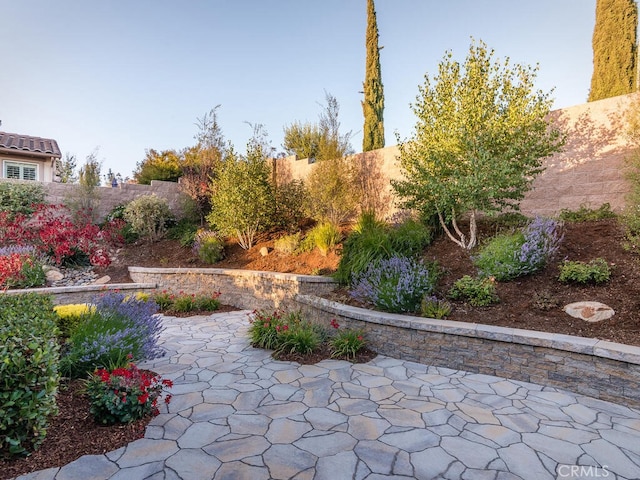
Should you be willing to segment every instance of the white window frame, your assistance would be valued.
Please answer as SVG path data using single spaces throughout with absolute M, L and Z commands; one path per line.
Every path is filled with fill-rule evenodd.
M 2 178 L 8 179 L 9 178 L 15 178 L 13 177 L 9 177 L 7 171 L 9 166 L 17 166 L 19 169 L 19 176 L 17 179 L 21 180 L 32 181 L 39 181 L 39 164 L 35 163 L 14 160 L 4 159 L 3 161 L 2 174 Z M 34 178 L 25 178 L 24 171 L 25 173 L 25 168 L 33 169 L 35 170 L 35 174 Z

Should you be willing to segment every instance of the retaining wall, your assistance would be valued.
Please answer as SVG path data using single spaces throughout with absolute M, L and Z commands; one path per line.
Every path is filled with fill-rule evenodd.
M 51 296 L 54 305 L 65 304 L 90 303 L 96 296 L 108 291 L 118 291 L 127 294 L 139 292 L 144 292 L 151 293 L 156 291 L 156 283 L 123 283 L 121 284 L 91 285 L 80 286 L 60 287 L 37 288 L 10 290 L 0 291 L 0 295 L 16 295 L 26 293 L 37 293 Z
M 173 293 L 185 292 L 196 294 L 205 294 L 217 291 L 221 292 L 219 299 L 222 303 L 244 309 L 252 309 L 297 308 L 295 297 L 299 294 L 323 295 L 333 290 L 337 284 L 331 279 L 326 277 L 257 271 L 213 268 L 155 268 L 129 267 L 129 275 L 134 282 L 152 284 L 157 284 L 159 290 L 166 290 Z
M 575 210 L 584 204 L 594 209 L 608 202 L 614 210 L 619 211 L 623 209 L 630 186 L 625 177 L 626 167 L 625 160 L 636 148 L 625 135 L 625 113 L 638 93 L 609 98 L 554 111 L 549 115 L 567 134 L 567 140 L 563 151 L 544 160 L 545 171 L 537 177 L 521 204 L 521 209 L 524 214 L 531 216 L 536 214 L 548 216 L 556 215 L 563 209 Z M 354 155 L 350 157 L 365 174 L 363 188 L 366 193 L 365 206 L 386 207 L 376 210 L 389 214 L 393 212 L 395 199 L 390 183 L 390 179 L 403 179 L 397 160 L 399 151 L 396 145 L 385 148 Z M 277 179 L 279 183 L 294 179 L 305 179 L 316 165 L 307 159 L 298 159 L 295 155 L 276 160 Z
M 426 364 L 503 377 L 566 389 L 604 400 L 640 408 L 640 348 L 594 339 L 470 323 L 458 322 L 384 313 L 348 306 L 320 297 L 335 288 L 335 283 L 329 278 L 304 275 L 218 269 L 186 269 L 130 267 L 130 275 L 133 281 L 157 284 L 159 288 L 176 292 L 184 290 L 190 293 L 221 291 L 221 302 L 245 309 L 268 309 L 279 308 L 301 310 L 307 318 L 327 326 L 333 317 L 346 326 L 363 329 L 372 348 L 379 353 L 402 359 Z

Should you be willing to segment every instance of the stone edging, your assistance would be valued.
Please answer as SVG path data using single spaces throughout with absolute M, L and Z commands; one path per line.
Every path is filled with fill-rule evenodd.
M 378 312 L 345 305 L 312 295 L 297 295 L 296 299 L 306 317 L 327 325 L 334 317 L 341 325 L 363 329 L 372 348 L 382 354 L 431 365 L 508 378 L 561 388 L 604 400 L 640 408 L 640 347 L 581 337 L 471 323 L 440 320 Z

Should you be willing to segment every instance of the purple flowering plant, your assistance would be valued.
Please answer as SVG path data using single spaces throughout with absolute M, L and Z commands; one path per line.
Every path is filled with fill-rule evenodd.
M 158 344 L 159 335 L 162 330 L 161 317 L 157 315 L 158 306 L 154 301 L 138 299 L 134 296 L 127 297 L 120 292 L 108 292 L 96 298 L 93 303 L 96 307 L 83 314 L 83 319 L 71 333 L 66 346 L 66 352 L 61 361 L 61 369 L 64 374 L 75 377 L 81 377 L 98 368 L 115 368 L 127 365 L 132 358 L 134 361 L 157 358 L 165 354 Z
M 401 256 L 394 256 L 390 258 L 372 263 L 364 272 L 356 277 L 350 295 L 356 300 L 372 304 L 377 308 L 386 311 L 395 313 L 406 312 L 414 312 L 419 310 L 421 301 L 425 294 L 430 294 L 434 290 L 437 280 L 437 268 L 433 265 L 428 265 L 413 259 Z
M 561 225 L 557 220 L 541 217 L 536 217 L 523 229 L 515 233 L 498 235 L 489 241 L 485 246 L 481 248 L 478 255 L 473 258 L 474 264 L 478 267 L 480 275 L 484 277 L 492 277 L 499 281 L 506 281 L 536 272 L 544 267 L 557 251 L 562 240 Z

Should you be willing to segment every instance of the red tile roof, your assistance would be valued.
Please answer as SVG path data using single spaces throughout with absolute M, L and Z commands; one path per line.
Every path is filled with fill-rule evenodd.
M 61 153 L 56 140 L 38 137 L 17 134 L 4 132 L 0 132 L 0 152 L 3 151 L 9 153 L 16 151 L 33 154 L 45 155 L 60 158 Z

